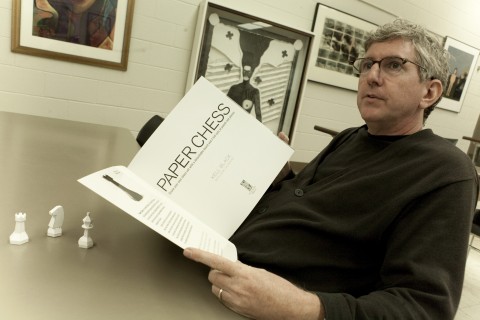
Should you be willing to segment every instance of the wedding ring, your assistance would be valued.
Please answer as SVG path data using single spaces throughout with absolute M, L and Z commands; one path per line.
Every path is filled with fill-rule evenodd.
M 222 300 L 223 289 L 220 289 L 218 294 L 218 298 L 221 302 Z

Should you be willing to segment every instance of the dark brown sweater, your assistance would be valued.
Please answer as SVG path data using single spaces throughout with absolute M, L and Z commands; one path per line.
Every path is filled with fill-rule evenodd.
M 277 188 L 267 192 L 247 219 L 230 240 L 236 245 L 242 262 L 271 271 L 320 296 L 325 307 L 328 320 L 345 319 L 453 319 L 461 294 L 472 215 L 476 205 L 478 190 L 477 174 L 469 158 L 451 143 L 426 129 L 410 136 L 398 137 L 371 137 L 365 126 L 346 130 L 335 137 L 326 149 L 294 178 L 283 182 Z

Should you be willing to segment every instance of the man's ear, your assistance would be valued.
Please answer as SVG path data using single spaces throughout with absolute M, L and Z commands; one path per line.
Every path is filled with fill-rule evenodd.
M 443 87 L 441 81 L 437 79 L 427 80 L 426 83 L 425 92 L 420 103 L 420 108 L 425 109 L 432 105 L 440 98 L 443 93 Z

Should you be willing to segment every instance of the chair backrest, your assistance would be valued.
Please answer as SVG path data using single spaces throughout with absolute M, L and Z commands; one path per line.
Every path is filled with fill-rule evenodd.
M 333 137 L 335 137 L 339 132 L 334 130 L 323 127 L 316 125 L 314 125 L 314 129 L 321 132 L 326 133 L 332 136 Z
M 454 144 L 455 146 L 457 144 L 458 140 L 459 139 L 445 138 L 446 140 Z
M 137 136 L 136 140 L 140 146 L 143 146 L 145 143 L 149 138 L 162 122 L 165 119 L 157 115 L 155 115 L 150 119 L 148 120 L 140 130 Z
M 471 233 L 475 234 L 476 236 L 480 236 L 480 209 L 476 209 L 474 214 L 472 226 Z
M 471 233 L 468 250 L 473 249 L 479 252 L 480 252 L 479 248 L 474 246 L 473 244 L 475 239 L 475 236 L 480 237 L 480 209 L 476 209 L 474 213 L 473 221 L 471 229 Z
M 474 215 L 473 220 L 473 224 L 477 224 L 476 225 L 480 226 L 480 209 L 476 209 Z

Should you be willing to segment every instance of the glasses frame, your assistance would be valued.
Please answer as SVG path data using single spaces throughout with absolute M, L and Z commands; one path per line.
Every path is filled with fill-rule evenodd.
M 415 62 L 405 58 L 393 56 L 388 56 L 378 60 L 374 60 L 370 58 L 366 57 L 358 58 L 352 61 L 350 61 L 350 63 L 357 72 L 361 75 L 367 74 L 370 70 L 362 72 L 357 66 L 359 62 L 368 60 L 372 62 L 372 66 L 378 63 L 380 71 L 381 69 L 381 63 L 386 59 L 390 59 L 394 58 L 400 60 L 402 65 L 406 64 L 408 62 L 413 64 L 427 72 L 427 69 L 421 65 Z

